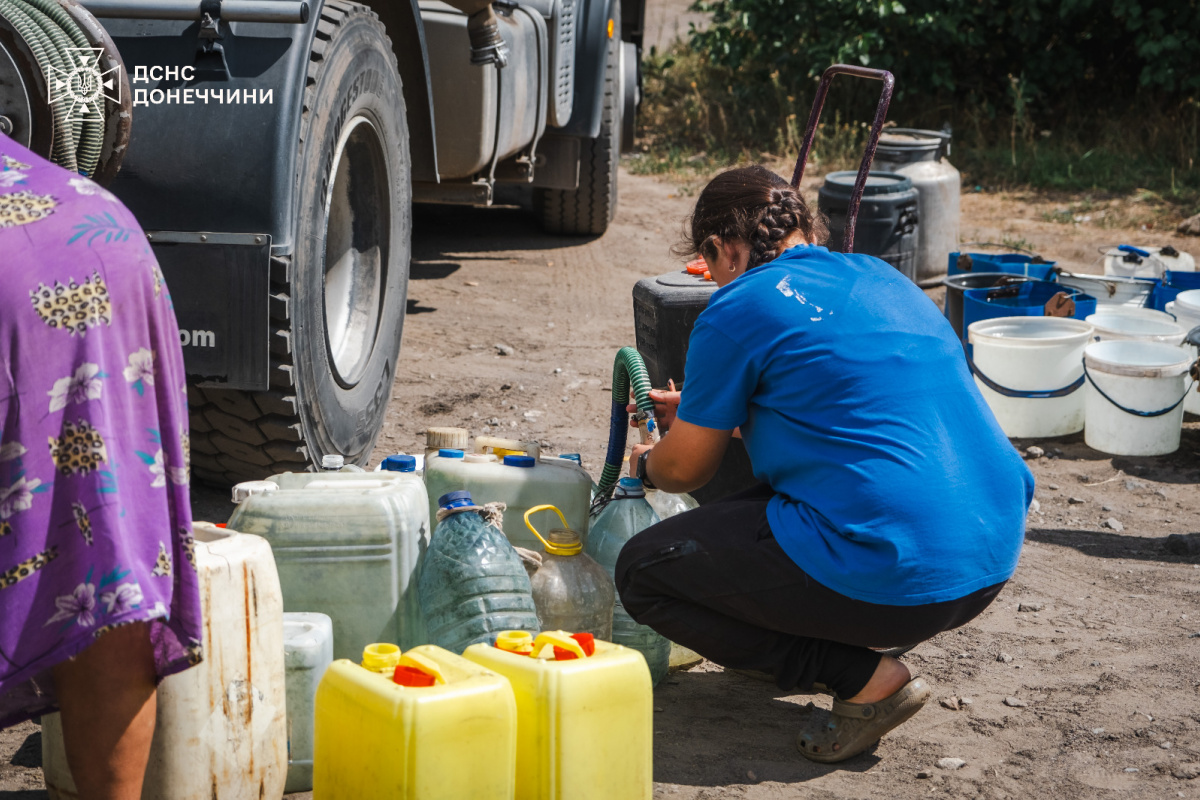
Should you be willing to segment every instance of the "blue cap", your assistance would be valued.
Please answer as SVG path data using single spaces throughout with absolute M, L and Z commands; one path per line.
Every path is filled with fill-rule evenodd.
M 526 455 L 506 455 L 503 460 L 504 465 L 527 468 L 532 468 L 536 466 L 536 461 L 533 457 Z
M 416 459 L 410 455 L 399 454 L 389 456 L 384 459 L 381 465 L 383 471 L 414 472 L 416 467 Z
M 464 458 L 464 451 L 457 449 L 440 449 L 438 455 L 443 458 Z
M 643 484 L 641 480 L 637 478 L 623 477 L 619 481 L 613 498 L 629 497 L 634 498 L 646 496 Z
M 472 505 L 474 504 L 469 491 L 465 490 L 458 490 L 442 495 L 438 500 L 439 507 L 445 509 L 455 508 Z
M 564 454 L 560 454 L 558 457 L 561 459 L 569 460 L 581 465 L 581 454 L 577 453 L 568 453 Z

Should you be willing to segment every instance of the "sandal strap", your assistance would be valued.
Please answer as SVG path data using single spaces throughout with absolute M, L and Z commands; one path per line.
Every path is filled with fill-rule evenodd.
M 836 699 L 832 703 L 832 713 L 841 716 L 852 719 L 865 720 L 869 720 L 876 716 L 877 711 L 876 704 L 852 704 Z

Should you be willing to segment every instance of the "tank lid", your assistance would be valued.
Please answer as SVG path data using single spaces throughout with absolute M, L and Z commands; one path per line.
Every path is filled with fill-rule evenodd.
M 688 273 L 686 270 L 678 270 L 658 276 L 654 281 L 660 285 L 672 287 L 684 287 L 704 290 L 709 293 L 715 292 L 718 287 L 714 281 L 706 280 L 701 276 Z
M 863 196 L 868 197 L 882 195 L 903 193 L 913 190 L 913 184 L 910 177 L 897 173 L 872 171 L 868 175 Z M 857 171 L 839 171 L 826 174 L 824 188 L 835 193 L 848 195 L 852 192 L 857 176 Z
M 532 468 L 536 466 L 536 461 L 532 456 L 524 455 L 505 455 L 503 461 L 503 465 L 526 468 Z
M 414 456 L 403 454 L 387 456 L 382 463 L 382 471 L 415 472 L 416 466 L 416 460 Z
M 645 493 L 644 486 L 641 480 L 637 478 L 626 477 L 620 479 L 614 493 L 614 499 L 627 498 L 636 498 L 645 497 Z
M 239 503 L 253 495 L 273 492 L 279 489 L 279 485 L 272 481 L 266 480 L 259 480 L 255 481 L 248 481 L 236 484 L 232 489 L 232 502 Z
M 474 505 L 470 492 L 466 490 L 459 490 L 447 493 L 438 498 L 438 504 L 439 508 L 448 509 Z
M 445 448 L 461 449 L 465 450 L 468 445 L 469 432 L 466 428 L 450 427 L 433 427 L 426 430 L 426 450 L 433 450 Z
M 463 458 L 465 463 L 494 463 L 499 460 L 495 455 L 484 453 L 467 453 Z
M 439 450 L 438 456 L 442 458 L 464 458 L 464 450 L 444 448 Z
M 568 453 L 564 454 L 560 454 L 557 458 L 568 460 L 580 465 L 582 464 L 581 455 L 580 453 Z
M 322 456 L 321 465 L 322 469 L 329 470 L 337 470 L 342 468 L 345 464 L 345 460 L 343 456 L 339 454 L 327 454 Z

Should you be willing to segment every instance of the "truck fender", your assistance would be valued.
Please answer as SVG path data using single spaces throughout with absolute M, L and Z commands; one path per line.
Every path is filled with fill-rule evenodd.
M 576 49 L 574 105 L 569 123 L 555 133 L 572 136 L 594 138 L 600 135 L 608 37 L 607 24 L 613 12 L 615 0 L 584 0 L 583 24 L 576 36 Z M 613 32 L 614 37 L 621 37 L 621 30 L 618 26 Z
M 367 0 L 366 4 L 378 15 L 391 39 L 401 78 L 408 119 L 413 181 L 438 182 L 438 175 L 432 91 L 426 41 L 417 0 Z

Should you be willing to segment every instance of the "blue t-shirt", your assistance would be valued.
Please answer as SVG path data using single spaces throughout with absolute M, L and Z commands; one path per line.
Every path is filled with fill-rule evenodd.
M 679 418 L 699 426 L 724 430 L 739 426 L 757 478 L 777 491 L 768 508 L 768 521 L 781 548 L 803 569 L 824 586 L 857 600 L 889 605 L 915 605 L 953 600 L 1008 579 L 1016 569 L 1034 479 L 994 419 L 967 369 L 960 344 L 946 319 L 922 291 L 888 264 L 871 256 L 831 253 L 822 246 L 798 246 L 715 292 L 691 333 Z

